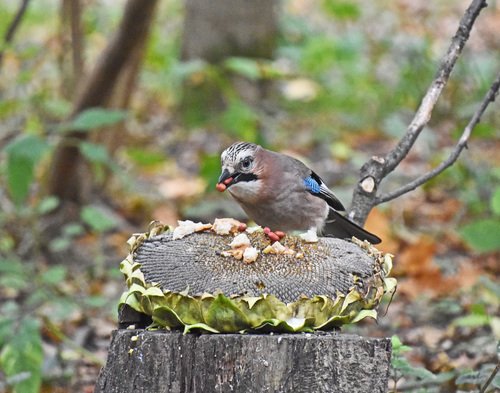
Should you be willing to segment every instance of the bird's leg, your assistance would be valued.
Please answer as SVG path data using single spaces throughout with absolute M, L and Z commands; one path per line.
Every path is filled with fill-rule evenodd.
M 263 230 L 266 236 L 273 242 L 281 240 L 285 235 L 285 233 L 281 231 L 270 231 L 272 230 L 268 227 L 265 227 Z

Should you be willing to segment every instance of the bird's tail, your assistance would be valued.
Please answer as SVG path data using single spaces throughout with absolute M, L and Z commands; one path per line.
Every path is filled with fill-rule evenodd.
M 381 242 L 381 239 L 377 236 L 367 231 L 338 212 L 330 208 L 330 212 L 326 223 L 323 229 L 323 235 L 340 238 L 347 238 L 349 239 L 353 236 L 361 240 L 366 240 L 373 244 L 377 244 Z

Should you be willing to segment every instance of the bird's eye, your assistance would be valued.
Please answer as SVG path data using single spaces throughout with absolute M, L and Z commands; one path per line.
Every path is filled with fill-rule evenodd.
M 252 160 L 250 159 L 252 158 L 246 157 L 241 163 L 241 168 L 247 170 L 251 167 Z

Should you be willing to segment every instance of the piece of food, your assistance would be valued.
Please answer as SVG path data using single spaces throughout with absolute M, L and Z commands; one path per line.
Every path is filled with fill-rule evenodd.
M 227 188 L 225 184 L 221 183 L 219 183 L 216 185 L 216 189 L 220 192 L 224 192 L 226 189 Z
M 258 256 L 258 251 L 256 248 L 252 247 L 247 247 L 243 253 L 243 261 L 248 264 L 256 261 Z
M 284 254 L 287 249 L 286 247 L 282 245 L 279 241 L 275 241 L 272 245 L 267 246 L 263 251 L 264 254 Z
M 311 229 L 304 233 L 303 233 L 299 235 L 301 239 L 305 241 L 307 243 L 317 243 L 318 241 L 318 239 L 316 229 Z
M 230 245 L 231 249 L 244 249 L 251 246 L 250 240 L 246 234 L 245 233 L 241 233 L 234 238 Z
M 217 218 L 214 222 L 212 228 L 212 229 L 216 234 L 221 235 L 227 235 L 231 233 L 235 233 L 239 232 L 239 229 L 242 223 L 232 218 Z
M 200 223 L 202 222 L 195 223 L 189 219 L 184 221 L 178 221 L 178 227 L 175 228 L 172 236 L 173 240 L 180 239 L 192 233 L 207 230 L 212 228 L 212 224 Z

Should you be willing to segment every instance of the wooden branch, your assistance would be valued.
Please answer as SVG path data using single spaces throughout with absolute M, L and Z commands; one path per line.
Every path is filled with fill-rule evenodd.
M 440 163 L 437 167 L 407 184 L 393 191 L 380 195 L 375 199 L 374 204 L 377 205 L 394 199 L 420 186 L 441 173 L 450 166 L 457 160 L 464 148 L 466 148 L 471 134 L 476 125 L 479 123 L 482 115 L 490 103 L 493 102 L 498 94 L 500 85 L 500 72 L 496 79 L 486 94 L 481 104 L 465 128 L 457 144 L 446 160 Z
M 222 334 L 218 335 L 204 334 L 185 334 L 174 332 L 134 330 L 117 330 L 113 334 L 106 366 L 102 369 L 95 387 L 95 393 L 135 392 L 180 393 L 207 393 L 232 392 L 236 393 L 269 392 L 291 393 L 362 392 L 383 393 L 387 391 L 391 347 L 389 338 L 370 338 L 332 333 L 314 334 Z
M 82 13 L 80 0 L 72 0 L 70 4 L 71 32 L 72 52 L 73 74 L 73 78 L 77 83 L 81 75 L 83 75 L 84 70 L 83 49 L 84 51 L 83 42 L 82 24 L 81 17 L 81 13 Z
M 488 379 L 485 383 L 481 388 L 479 393 L 485 393 L 486 391 L 486 390 L 493 380 L 498 372 L 500 371 L 500 361 L 498 361 L 496 366 L 492 373 Z
M 4 44 L 8 44 L 11 43 L 18 28 L 19 27 L 23 17 L 25 14 L 30 0 L 22 0 L 22 1 L 17 12 L 6 31 L 4 38 Z M 3 59 L 4 50 L 0 50 L 0 67 Z
M 378 186 L 385 177 L 396 168 L 409 152 L 423 129 L 430 119 L 433 109 L 447 82 L 457 60 L 460 55 L 478 15 L 483 8 L 487 6 L 486 0 L 473 0 L 461 19 L 457 30 L 444 57 L 441 62 L 435 77 L 428 89 L 415 115 L 406 132 L 395 147 L 384 157 L 372 157 L 361 169 L 359 182 L 354 192 L 350 211 L 348 215 L 350 219 L 362 225 L 365 221 L 370 211 L 376 204 Z

